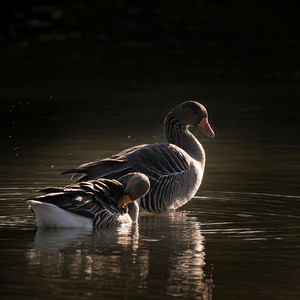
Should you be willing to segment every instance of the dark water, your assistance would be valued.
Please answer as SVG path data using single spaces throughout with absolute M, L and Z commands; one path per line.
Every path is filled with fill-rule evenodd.
M 208 82 L 171 82 L 147 84 L 137 81 L 122 85 L 98 86 L 93 80 L 78 86 L 52 83 L 56 88 L 53 92 L 47 85 L 43 90 L 28 88 L 27 97 L 5 102 L 2 117 L 7 126 L 2 127 L 2 156 L 0 180 L 0 265 L 1 275 L 0 286 L 2 299 L 176 299 L 299 299 L 300 260 L 299 165 L 298 85 L 294 83 Z M 177 211 L 164 214 L 141 215 L 138 226 L 118 228 L 113 230 L 37 230 L 34 216 L 22 200 L 45 186 L 66 185 L 70 178 L 57 175 L 62 171 L 80 163 L 106 156 L 136 144 L 164 141 L 161 125 L 163 118 L 169 109 L 187 98 L 200 99 L 208 109 L 210 122 L 217 136 L 213 141 L 197 133 L 207 152 L 207 165 L 203 184 L 194 199 Z

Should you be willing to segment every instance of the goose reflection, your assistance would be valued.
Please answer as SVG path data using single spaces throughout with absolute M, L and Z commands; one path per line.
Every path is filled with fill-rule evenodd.
M 212 278 L 206 278 L 203 268 L 205 264 L 204 238 L 200 229 L 200 225 L 194 217 L 190 217 L 187 213 L 174 211 L 165 215 L 146 215 L 140 218 L 140 236 L 149 237 L 148 248 L 150 255 L 150 264 L 148 280 L 150 283 L 158 279 L 165 281 L 165 293 L 169 296 L 182 298 L 205 299 L 211 299 L 212 295 Z M 155 289 L 155 285 L 151 288 Z
M 31 272 L 39 272 L 47 277 L 72 278 L 81 282 L 86 280 L 87 288 L 93 285 L 97 286 L 97 290 L 112 290 L 121 292 L 154 294 L 158 292 L 162 295 L 174 297 L 201 299 L 212 299 L 212 278 L 206 278 L 203 268 L 205 264 L 204 238 L 201 232 L 199 223 L 185 212 L 176 211 L 163 214 L 145 214 L 140 216 L 139 225 L 128 227 L 121 227 L 116 230 L 101 230 L 87 231 L 83 229 L 38 229 L 33 246 L 26 255 Z M 95 296 L 96 290 L 90 289 L 90 293 Z

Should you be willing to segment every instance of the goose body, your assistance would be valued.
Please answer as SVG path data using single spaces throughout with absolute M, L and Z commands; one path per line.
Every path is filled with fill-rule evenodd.
M 150 184 L 147 176 L 139 173 L 131 173 L 123 176 L 118 180 L 100 179 L 69 185 L 63 188 L 48 188 L 41 190 L 45 194 L 26 201 L 36 216 L 38 226 L 43 227 L 76 228 L 81 227 L 86 228 L 119 226 L 125 224 L 130 224 L 137 221 L 138 217 L 139 207 L 135 201 L 148 192 Z
M 205 166 L 205 152 L 201 144 L 189 130 L 189 127 L 194 127 L 210 137 L 214 137 L 214 133 L 209 124 L 207 112 L 203 105 L 194 101 L 187 101 L 176 107 L 166 116 L 164 123 L 164 130 L 169 143 L 158 143 L 141 145 L 129 148 L 109 158 L 99 160 L 81 165 L 78 167 L 64 172 L 61 174 L 76 173 L 73 177 L 77 182 L 105 177 L 111 179 L 116 178 L 130 172 L 140 172 L 148 176 L 151 184 L 149 192 L 139 200 L 139 204 L 144 210 L 152 212 L 165 212 L 171 209 L 175 209 L 183 205 L 194 196 L 201 184 Z

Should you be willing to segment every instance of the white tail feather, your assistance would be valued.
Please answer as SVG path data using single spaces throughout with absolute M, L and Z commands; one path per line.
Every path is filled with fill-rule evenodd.
M 34 200 L 28 200 L 27 203 L 32 209 L 36 216 L 37 222 L 39 227 L 46 227 L 69 228 L 93 228 L 93 220 L 89 218 L 73 213 L 69 212 L 58 207 L 50 203 L 46 203 Z

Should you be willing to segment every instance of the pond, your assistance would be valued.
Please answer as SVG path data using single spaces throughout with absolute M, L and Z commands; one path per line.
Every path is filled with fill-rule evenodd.
M 297 85 L 293 83 L 221 82 L 197 81 L 153 83 L 146 84 L 141 81 L 129 81 L 112 85 L 99 84 L 94 79 L 84 81 L 80 86 L 74 82 L 51 83 L 39 89 L 29 86 L 17 100 L 7 100 L 1 113 L 4 132 L 1 136 L 2 154 L 0 181 L 0 265 L 1 275 L 0 288 L 3 299 L 178 299 L 299 299 L 300 258 L 299 169 L 300 150 L 297 105 Z M 63 171 L 79 164 L 116 153 L 128 147 L 144 143 L 165 142 L 161 124 L 167 112 L 176 105 L 190 98 L 202 102 L 208 110 L 210 122 L 217 136 L 213 140 L 195 133 L 204 146 L 207 156 L 206 170 L 202 186 L 191 201 L 176 211 L 162 214 L 141 214 L 137 226 L 92 231 L 77 229 L 45 229 L 37 228 L 34 216 L 24 202 L 27 197 L 38 194 L 37 190 L 47 186 L 62 186 L 69 183 L 69 176 L 58 176 Z

